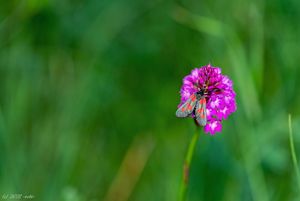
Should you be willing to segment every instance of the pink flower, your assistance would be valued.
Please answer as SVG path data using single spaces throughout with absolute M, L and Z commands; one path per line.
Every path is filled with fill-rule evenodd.
M 204 127 L 204 131 L 213 135 L 217 132 L 221 132 L 222 128 L 222 120 L 227 119 L 230 114 L 236 111 L 237 108 L 235 98 L 236 95 L 233 89 L 233 82 L 225 75 L 221 75 L 221 69 L 217 67 L 213 67 L 209 64 L 209 65 L 198 68 L 193 69 L 190 74 L 183 78 L 183 84 L 180 91 L 181 97 L 181 102 L 178 107 L 185 103 L 191 95 L 202 90 L 206 95 L 206 103 L 207 101 L 206 110 L 207 123 Z M 195 117 L 192 114 L 191 117 Z

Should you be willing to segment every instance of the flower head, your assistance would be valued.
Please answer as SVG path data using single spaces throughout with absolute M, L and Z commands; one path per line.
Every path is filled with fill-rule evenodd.
M 183 79 L 183 84 L 180 91 L 181 97 L 181 102 L 178 107 L 179 107 L 187 101 L 191 95 L 201 90 L 204 91 L 206 100 L 206 113 L 207 123 L 204 127 L 204 131 L 207 133 L 215 134 L 215 132 L 220 132 L 222 129 L 222 120 L 227 118 L 231 113 L 235 112 L 237 108 L 235 98 L 236 95 L 233 89 L 233 84 L 231 80 L 225 75 L 221 75 L 221 69 L 217 67 L 213 67 L 209 64 L 200 68 L 196 68 L 188 75 Z M 194 117 L 194 115 L 191 116 Z

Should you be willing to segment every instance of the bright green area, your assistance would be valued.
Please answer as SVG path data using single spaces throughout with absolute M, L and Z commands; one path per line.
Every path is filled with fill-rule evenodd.
M 223 133 L 211 136 L 201 133 L 192 162 L 187 201 L 295 201 L 300 199 L 300 190 L 290 147 L 288 113 L 292 113 L 293 147 L 294 159 L 300 156 L 300 2 L 296 0 L 242 1 L 179 0 L 175 1 L 101 0 L 54 0 L 0 0 L 0 200 L 5 200 L 2 196 L 16 194 L 33 195 L 35 201 L 126 201 L 172 201 L 178 198 L 184 158 L 195 128 L 193 119 L 176 119 L 175 112 L 180 100 L 179 91 L 183 79 L 194 67 L 209 64 L 222 67 L 222 72 L 232 78 L 237 96 L 238 111 L 223 122 Z

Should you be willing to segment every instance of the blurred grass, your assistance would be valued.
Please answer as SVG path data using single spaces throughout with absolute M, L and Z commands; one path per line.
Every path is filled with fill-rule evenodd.
M 297 178 L 298 186 L 299 184 L 299 190 L 300 188 L 300 172 L 298 164 L 297 157 L 295 150 L 294 142 L 293 138 L 292 125 L 292 118 L 290 113 L 288 117 L 289 133 L 290 145 L 290 149 L 292 157 L 293 163 L 295 170 Z
M 187 200 L 281 200 L 298 200 L 299 192 L 289 146 L 288 126 L 286 122 L 287 114 L 292 112 L 295 153 L 299 153 L 300 141 L 299 131 L 300 120 L 299 67 L 300 29 L 298 21 L 300 17 L 300 3 L 294 0 L 256 1 L 247 2 L 233 1 L 161 1 L 141 2 L 136 0 L 70 1 L 31 0 L 27 1 L 1 1 L 0 14 L 0 195 L 12 193 L 33 194 L 36 200 L 103 200 L 117 177 L 125 157 L 138 135 L 142 139 L 153 139 L 155 146 L 141 171 L 135 179 L 127 174 L 129 184 L 136 182 L 127 200 L 175 200 L 178 193 L 185 151 L 194 129 L 193 121 L 178 119 L 173 115 L 180 100 L 179 93 L 182 79 L 192 68 L 209 63 L 222 67 L 223 73 L 233 78 L 239 110 L 223 123 L 223 133 L 215 136 L 203 136 L 198 144 L 191 173 L 190 187 Z M 133 162 L 133 168 L 139 164 Z

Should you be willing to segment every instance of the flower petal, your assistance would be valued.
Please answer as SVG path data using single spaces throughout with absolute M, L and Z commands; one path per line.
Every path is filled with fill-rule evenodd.
M 217 132 L 221 132 L 222 128 L 222 123 L 221 125 L 220 121 L 212 121 L 205 125 L 204 130 L 207 133 L 211 133 L 209 134 L 213 135 Z

